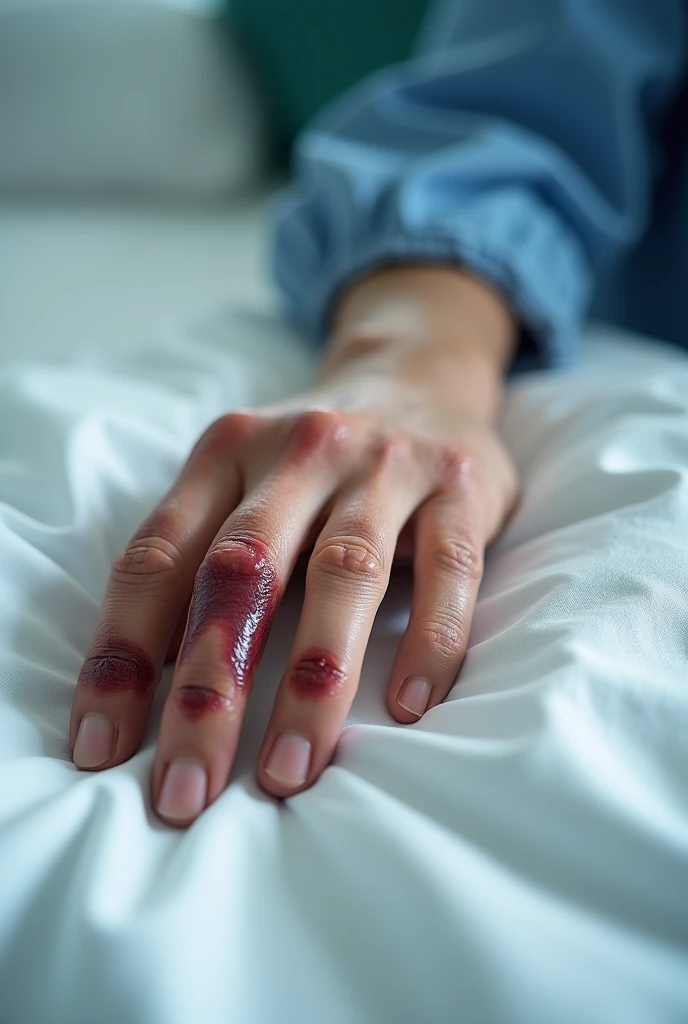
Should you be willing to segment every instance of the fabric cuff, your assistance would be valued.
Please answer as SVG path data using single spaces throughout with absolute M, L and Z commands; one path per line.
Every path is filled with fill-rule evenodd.
M 369 236 L 356 247 L 339 250 L 301 284 L 297 259 L 292 265 L 283 259 L 278 269 L 281 284 L 295 303 L 299 314 L 320 345 L 327 338 L 330 309 L 338 292 L 358 277 L 381 265 L 417 260 L 461 265 L 492 283 L 506 297 L 521 325 L 521 338 L 507 375 L 533 369 L 563 367 L 574 362 L 580 326 L 591 292 L 592 275 L 583 246 L 555 212 L 531 195 L 515 189 L 483 196 L 442 219 L 416 226 L 398 225 Z

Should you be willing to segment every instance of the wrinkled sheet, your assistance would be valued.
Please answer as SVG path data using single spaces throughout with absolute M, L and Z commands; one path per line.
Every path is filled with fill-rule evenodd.
M 688 1008 L 688 357 L 678 350 L 597 330 L 588 334 L 577 370 L 525 376 L 510 385 L 502 425 L 522 475 L 522 503 L 488 557 L 464 666 L 447 700 L 411 727 L 396 724 L 385 707 L 386 679 L 409 613 L 412 582 L 407 570 L 395 570 L 366 655 L 361 685 L 333 761 L 314 787 L 284 802 L 272 799 L 254 782 L 253 765 L 299 617 L 303 580 L 292 581 L 279 611 L 254 686 L 237 761 L 222 795 L 187 832 L 168 828 L 150 811 L 148 782 L 170 671 L 163 678 L 140 750 L 127 763 L 102 773 L 80 773 L 69 760 L 68 725 L 75 681 L 94 629 L 110 563 L 171 480 L 202 429 L 220 413 L 288 393 L 308 380 L 315 358 L 285 326 L 257 313 L 229 312 L 136 354 L 51 365 L 17 363 L 0 371 L 0 1020 L 5 1024 L 149 1024 L 434 1022 L 508 1024 L 686 1024 Z

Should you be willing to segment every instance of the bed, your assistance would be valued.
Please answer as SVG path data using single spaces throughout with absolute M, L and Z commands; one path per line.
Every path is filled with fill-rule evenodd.
M 259 789 L 252 769 L 300 609 L 303 580 L 293 579 L 279 612 L 253 690 L 239 754 L 225 792 L 187 832 L 166 828 L 149 806 L 148 779 L 170 671 L 163 678 L 141 748 L 129 762 L 103 773 L 80 773 L 69 760 L 68 721 L 76 678 L 96 621 L 110 562 L 178 469 L 195 438 L 217 414 L 295 390 L 309 379 L 317 357 L 280 316 L 261 266 L 268 192 L 216 214 L 138 214 L 13 203 L 0 210 L 3 314 L 0 424 L 0 1021 L 168 1024 L 293 1021 L 335 1024 L 378 1022 L 681 1024 L 688 1019 L 688 719 L 686 600 L 688 559 L 688 356 L 673 348 L 592 325 L 575 370 L 523 376 L 510 386 L 501 424 L 522 475 L 523 499 L 503 535 L 490 549 L 464 666 L 446 702 L 409 727 L 392 721 L 384 702 L 385 681 L 410 608 L 411 578 L 395 569 L 369 644 L 360 688 L 332 763 L 313 788 L 281 803 Z M 180 272 L 181 260 L 208 272 Z M 58 284 L 76 297 L 59 303 Z
M 165 826 L 149 805 L 149 778 L 171 669 L 164 674 L 142 744 L 131 760 L 106 772 L 79 772 L 69 758 L 68 724 L 76 679 L 95 626 L 111 561 L 176 474 L 199 433 L 220 414 L 287 394 L 310 381 L 318 356 L 283 317 L 266 267 L 266 222 L 277 181 L 262 172 L 258 104 L 245 78 L 218 59 L 214 38 L 196 12 L 201 2 L 35 0 L 0 8 L 0 137 L 20 140 L 0 168 L 0 447 L 0 1024 L 577 1024 L 686 1024 L 688 1011 L 688 354 L 663 344 L 591 324 L 574 370 L 524 374 L 509 385 L 500 423 L 521 475 L 521 503 L 488 555 L 464 665 L 447 700 L 409 727 L 392 720 L 385 705 L 386 679 L 409 615 L 413 579 L 398 567 L 375 622 L 359 690 L 332 762 L 313 788 L 282 802 L 258 787 L 253 768 L 300 612 L 304 580 L 295 574 L 281 605 L 256 677 L 236 762 L 222 796 L 186 832 Z M 9 66 L 32 69 L 20 54 L 46 36 L 61 92 L 28 72 L 3 89 Z M 158 66 L 158 90 L 119 89 L 123 61 L 143 74 Z M 111 134 L 101 116 L 113 95 L 129 106 Z M 91 108 L 74 119 L 73 93 L 88 79 Z M 56 148 L 48 131 L 71 118 L 71 144 Z M 160 108 L 136 120 L 140 98 Z M 223 95 L 242 95 L 228 116 Z M 10 194 L 28 181 L 37 194 Z

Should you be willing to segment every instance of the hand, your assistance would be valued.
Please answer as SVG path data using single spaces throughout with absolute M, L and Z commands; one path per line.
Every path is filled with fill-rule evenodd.
M 414 555 L 414 593 L 410 620 L 396 656 L 387 691 L 388 708 L 397 721 L 409 724 L 446 698 L 463 660 L 487 544 L 499 533 L 517 498 L 517 472 L 493 424 L 500 368 L 467 357 L 461 346 L 420 347 L 381 332 L 355 331 L 345 319 L 315 386 L 285 401 L 257 409 L 233 411 L 215 422 L 199 440 L 177 479 L 113 565 L 99 622 L 75 691 L 70 727 L 74 761 L 82 768 L 109 768 L 130 758 L 138 747 L 166 657 L 180 645 L 171 689 L 164 708 L 152 779 L 152 803 L 167 823 L 185 827 L 224 790 L 233 762 L 250 687 L 277 607 L 300 555 L 309 551 L 303 611 L 258 760 L 258 781 L 273 796 L 287 796 L 311 786 L 330 761 L 355 694 L 374 618 L 387 588 L 393 559 Z M 85 714 L 107 717 L 90 719 L 83 741 L 76 736 Z

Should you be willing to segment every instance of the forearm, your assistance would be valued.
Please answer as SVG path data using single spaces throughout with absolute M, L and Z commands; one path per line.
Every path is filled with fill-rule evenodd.
M 380 374 L 382 391 L 385 376 L 410 382 L 426 381 L 437 395 L 460 400 L 463 408 L 485 422 L 493 420 L 500 405 L 505 373 L 516 347 L 518 329 L 516 321 L 506 302 L 493 287 L 465 271 L 447 265 L 411 264 L 383 267 L 358 280 L 341 295 L 332 312 L 329 343 L 319 372 L 319 381 L 345 377 L 349 372 L 359 375 L 363 367 L 368 374 Z

